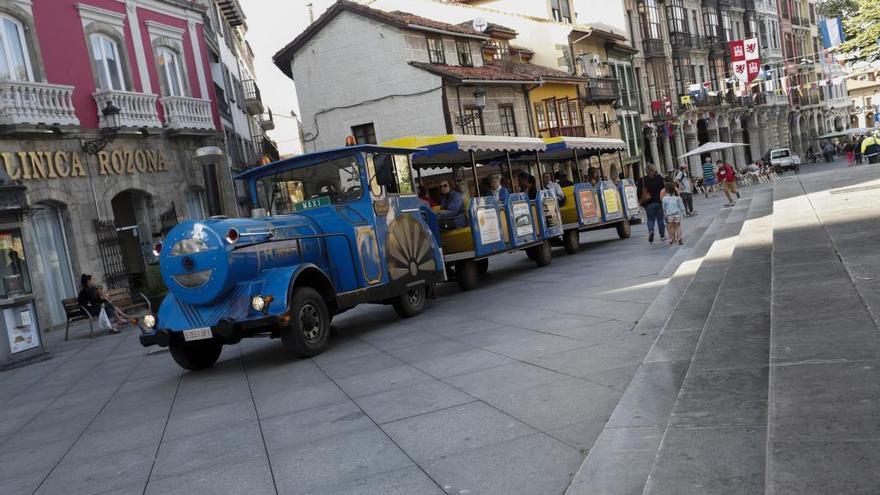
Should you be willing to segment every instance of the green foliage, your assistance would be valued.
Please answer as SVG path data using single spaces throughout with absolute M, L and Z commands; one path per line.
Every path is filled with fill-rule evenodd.
M 843 24 L 846 38 L 846 42 L 839 46 L 839 52 L 852 61 L 871 61 L 880 59 L 880 0 L 835 0 L 840 2 L 847 1 L 854 3 L 857 8 L 855 13 L 843 16 Z
M 845 18 L 855 13 L 858 9 L 857 0 L 826 0 L 818 5 L 818 10 L 821 15 L 827 18 L 831 18 L 840 17 Z

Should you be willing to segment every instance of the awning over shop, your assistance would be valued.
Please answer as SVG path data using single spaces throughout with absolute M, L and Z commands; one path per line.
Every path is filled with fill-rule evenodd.
M 569 159 L 573 157 L 573 152 L 576 151 L 580 157 L 586 157 L 626 150 L 626 143 L 620 139 L 608 138 L 568 137 L 555 137 L 543 139 L 546 144 L 546 151 L 541 154 L 541 158 L 552 159 Z
M 409 136 L 388 141 L 383 145 L 408 148 L 423 148 L 423 151 L 416 152 L 413 156 L 413 163 L 416 168 L 427 168 L 454 164 L 471 165 L 471 152 L 476 162 L 502 158 L 507 153 L 515 153 L 543 151 L 547 148 L 545 143 L 541 138 L 450 134 L 438 136 Z
M 841 131 L 837 131 L 829 133 L 819 136 L 819 139 L 830 139 L 832 138 L 848 136 L 864 134 L 869 134 L 873 130 L 868 128 L 852 128 Z
M 678 157 L 679 158 L 685 158 L 691 156 L 699 155 L 706 153 L 739 147 L 749 146 L 747 145 L 749 144 L 724 142 L 708 142 L 689 152 Z

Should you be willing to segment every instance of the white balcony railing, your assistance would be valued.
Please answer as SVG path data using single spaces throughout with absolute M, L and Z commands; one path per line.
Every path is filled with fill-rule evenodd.
M 121 126 L 126 127 L 144 128 L 161 127 L 156 104 L 157 100 L 157 95 L 124 91 L 103 90 L 92 94 L 97 104 L 99 120 L 99 126 L 103 128 L 105 124 L 102 111 L 106 106 L 108 101 L 112 101 L 114 105 L 120 109 Z
M 831 108 L 845 108 L 851 106 L 851 101 L 849 97 L 843 97 L 829 98 L 825 100 L 827 105 Z
M 161 97 L 160 99 L 164 112 L 164 118 L 166 125 L 169 129 L 181 130 L 186 129 L 209 130 L 214 129 L 214 124 L 210 100 L 176 96 Z
M 766 101 L 768 105 L 788 105 L 789 103 L 788 98 L 784 94 L 766 93 Z
M 72 100 L 73 86 L 69 86 L 32 82 L 0 81 L 0 124 L 6 125 L 25 124 L 68 125 L 79 125 Z

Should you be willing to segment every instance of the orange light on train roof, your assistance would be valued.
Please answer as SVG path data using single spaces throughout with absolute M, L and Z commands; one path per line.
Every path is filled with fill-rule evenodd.
M 345 139 L 345 146 L 354 146 L 357 144 L 356 140 L 354 136 L 348 135 Z

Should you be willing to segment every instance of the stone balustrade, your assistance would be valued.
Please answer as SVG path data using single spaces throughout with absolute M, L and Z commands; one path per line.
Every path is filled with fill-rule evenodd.
M 176 96 L 161 97 L 160 99 L 164 112 L 164 118 L 167 128 L 176 130 L 189 129 L 197 129 L 210 130 L 214 129 L 214 124 L 210 100 L 195 98 Z
M 156 105 L 157 95 L 124 91 L 103 90 L 93 94 L 97 106 L 100 128 L 107 127 L 102 112 L 108 101 L 112 101 L 114 105 L 120 109 L 121 126 L 139 128 L 157 128 L 162 126 Z
M 69 86 L 34 82 L 10 81 L 0 82 L 0 125 L 36 124 L 53 125 L 79 125 L 72 100 L 73 86 Z

